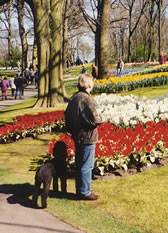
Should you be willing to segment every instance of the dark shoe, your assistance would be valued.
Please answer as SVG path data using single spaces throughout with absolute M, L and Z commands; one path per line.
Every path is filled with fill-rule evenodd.
M 80 200 L 98 200 L 99 198 L 99 196 L 94 194 L 94 193 L 89 194 L 91 195 L 86 196 L 81 194 L 77 196 L 77 199 Z

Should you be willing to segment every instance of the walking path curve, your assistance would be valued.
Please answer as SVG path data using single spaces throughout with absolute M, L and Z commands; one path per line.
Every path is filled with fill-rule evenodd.
M 46 211 L 41 209 L 34 209 L 29 206 L 21 204 L 23 202 L 19 197 L 19 201 L 10 191 L 8 185 L 4 185 L 0 184 L 0 232 L 5 233 L 85 233 L 77 229 L 53 216 Z M 0 109 L 14 105 L 23 101 L 19 99 L 15 100 L 12 96 L 8 95 L 8 100 L 0 100 Z M 32 96 L 37 96 L 37 89 L 35 89 L 34 85 L 30 85 L 25 88 L 24 96 L 24 100 Z
M 1 208 L 0 219 L 0 232 L 5 233 L 85 233 L 81 231 L 62 221 L 48 213 L 48 212 L 41 209 L 34 209 L 20 204 L 20 200 L 18 201 L 13 195 L 8 193 L 8 190 L 4 190 L 3 185 L 0 185 L 0 204 Z
M 19 95 L 15 101 L 15 97 L 13 95 L 12 97 L 10 93 L 9 92 L 7 99 L 8 100 L 3 100 L 3 102 L 0 96 L 0 109 L 14 105 L 21 102 L 22 101 L 28 98 L 33 96 L 37 96 L 38 95 L 38 91 L 39 90 L 35 89 L 35 85 L 28 85 L 24 90 L 24 94 L 23 99 L 19 99 Z

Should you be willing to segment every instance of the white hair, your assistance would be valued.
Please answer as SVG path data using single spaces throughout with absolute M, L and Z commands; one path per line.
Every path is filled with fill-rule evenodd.
M 87 73 L 84 73 L 80 75 L 78 81 L 78 85 L 77 86 L 79 90 L 85 90 L 90 86 L 92 85 L 93 81 L 93 76 L 92 75 Z

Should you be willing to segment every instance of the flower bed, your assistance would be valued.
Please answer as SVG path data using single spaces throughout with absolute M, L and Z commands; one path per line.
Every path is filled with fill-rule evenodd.
M 162 120 L 157 123 L 150 121 L 144 125 L 140 123 L 134 128 L 127 128 L 125 129 L 119 128 L 109 123 L 104 123 L 98 127 L 99 140 L 96 145 L 95 156 L 96 156 L 94 169 L 96 174 L 102 175 L 106 172 L 110 172 L 115 170 L 119 168 L 126 170 L 132 167 L 143 167 L 144 165 L 149 166 L 153 163 L 157 162 L 161 159 L 168 156 L 168 125 L 167 121 Z M 75 166 L 74 156 L 75 154 L 75 149 L 73 141 L 69 135 L 64 134 L 59 137 L 58 141 L 63 141 L 67 144 L 68 148 L 68 158 L 67 162 L 69 171 L 73 171 Z M 52 154 L 53 149 L 56 139 L 52 139 L 49 149 L 49 154 Z
M 168 84 L 168 72 L 159 72 L 161 73 L 143 74 L 144 75 L 140 74 L 132 75 L 120 77 L 111 77 L 107 79 L 97 80 L 95 82 L 92 92 L 93 94 L 108 93 L 116 93 L 124 91 L 130 91 L 139 88 L 148 87 L 165 85 Z
M 128 74 L 136 72 L 142 71 L 142 69 L 134 69 L 136 68 L 132 69 L 128 68 L 129 69 L 125 69 L 123 70 L 121 75 L 119 76 L 123 75 L 121 76 Z M 112 74 L 114 76 L 118 76 L 117 71 L 116 69 L 111 69 L 107 72 L 111 75 Z
M 134 127 L 137 123 L 142 122 L 140 123 L 145 123 L 148 121 L 153 121 L 158 122 L 159 120 L 163 120 L 168 119 L 168 96 L 157 97 L 152 99 L 147 98 L 145 97 L 139 98 L 133 95 L 121 96 L 120 96 L 113 94 L 108 95 L 104 94 L 101 94 L 101 95 L 94 97 L 94 101 L 99 114 L 102 116 L 105 122 L 109 122 L 117 126 L 118 127 L 126 128 L 127 127 Z
M 4 126 L 0 127 L 0 143 L 4 143 L 11 142 L 27 137 L 36 137 L 37 135 L 46 133 L 54 131 L 59 131 L 63 128 L 64 124 L 64 111 L 54 111 L 50 112 L 40 113 L 34 115 L 28 114 L 26 114 L 22 116 L 18 116 L 12 120 L 14 120 L 14 124 L 5 124 Z
M 138 98 L 134 96 L 127 96 L 123 97 L 115 95 L 108 95 L 104 94 L 94 98 L 98 111 L 107 122 L 98 127 L 99 140 L 96 147 L 95 173 L 102 175 L 106 172 L 110 172 L 120 168 L 126 170 L 132 167 L 137 167 L 148 166 L 159 161 L 163 158 L 168 156 L 168 97 L 163 97 L 152 99 L 142 98 Z M 11 125 L 7 124 L 0 128 L 0 143 L 11 142 L 29 136 L 35 137 L 38 134 L 42 134 L 50 132 L 54 130 L 56 132 L 62 132 L 59 136 L 59 140 L 64 141 L 68 147 L 68 170 L 74 170 L 74 150 L 75 152 L 74 144 L 70 136 L 63 133 L 64 127 L 64 111 L 55 111 L 51 112 L 41 113 L 34 115 L 29 115 L 31 114 L 16 117 Z M 51 140 L 49 154 L 52 154 L 52 149 L 56 139 Z

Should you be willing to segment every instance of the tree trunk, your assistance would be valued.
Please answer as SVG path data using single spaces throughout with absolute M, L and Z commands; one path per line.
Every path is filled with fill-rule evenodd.
M 63 81 L 62 56 L 62 20 L 63 0 L 25 0 L 30 6 L 33 12 L 35 25 L 35 32 L 37 40 L 38 56 L 39 85 L 38 95 L 38 99 L 34 107 L 36 108 L 41 107 L 56 107 L 57 103 L 64 102 L 65 92 Z M 3 0 L 3 4 L 9 1 L 7 0 Z M 25 1 L 21 1 L 22 3 Z M 25 28 L 21 28 L 22 30 Z
M 28 46 L 25 32 L 24 25 L 24 1 L 18 0 L 17 9 L 18 13 L 18 17 L 19 31 L 20 36 L 21 40 L 22 50 L 22 72 L 24 71 L 28 64 Z
M 50 107 L 54 107 L 58 104 L 56 103 L 60 103 L 64 102 L 65 91 L 64 86 L 63 79 L 62 58 L 62 19 L 63 1 L 59 0 L 52 0 L 51 9 L 51 22 L 50 22 L 52 34 L 51 32 L 51 39 L 50 50 L 51 48 L 50 55 Z
M 68 50 L 68 12 L 70 4 L 70 0 L 66 0 L 65 3 L 63 18 L 63 50 L 62 54 L 63 52 L 62 58 L 63 56 L 63 73 L 67 72 L 66 71 L 66 62 Z
M 35 20 L 36 24 L 35 28 L 37 28 L 37 36 L 38 56 L 39 72 L 40 76 L 39 81 L 39 93 L 38 100 L 34 107 L 55 107 L 59 103 L 64 101 L 65 92 L 63 82 L 62 56 L 62 15 L 63 1 L 59 0 L 53 0 L 52 2 L 44 0 L 40 4 L 38 0 L 35 0 L 36 4 L 35 5 L 35 12 L 36 18 Z
M 41 1 L 41 4 L 38 0 L 34 0 L 34 7 L 35 13 L 34 11 L 35 25 L 37 42 L 38 54 L 38 60 L 39 80 L 38 99 L 34 107 L 35 108 L 44 107 L 48 107 L 48 100 L 49 94 L 48 96 L 49 88 L 49 33 L 49 14 L 48 16 L 49 8 L 49 4 L 47 0 L 45 0 Z
M 161 0 L 158 0 L 157 5 L 158 3 L 158 54 L 160 59 L 161 53 L 161 28 L 162 30 L 161 25 L 161 9 L 162 5 Z
M 7 17 L 8 23 L 8 52 L 9 60 L 11 60 L 12 54 L 12 47 L 11 32 L 11 20 L 10 7 L 8 10 L 8 19 Z
M 121 47 L 121 56 L 123 59 L 124 55 L 124 30 L 122 27 L 120 31 L 121 35 L 121 39 L 120 37 L 121 43 L 120 41 Z
M 37 69 L 36 64 L 37 66 L 37 55 L 38 57 L 37 51 L 37 47 L 36 38 L 34 41 L 33 48 L 32 61 L 34 71 L 38 70 Z
M 153 27 L 149 26 L 150 27 L 149 32 L 148 45 L 148 56 L 147 60 L 150 61 L 151 60 L 152 48 L 152 28 Z
M 128 62 L 130 62 L 131 50 L 131 34 L 132 20 L 132 11 L 130 8 L 129 13 L 129 28 L 128 43 L 128 57 L 127 58 Z
M 148 41 L 148 56 L 147 60 L 149 61 L 151 60 L 152 52 L 154 33 L 154 25 L 156 17 L 156 14 L 154 8 L 155 10 L 155 6 L 156 2 L 154 0 L 150 0 L 149 3 L 149 26 Z
M 99 39 L 99 47 L 98 72 L 98 77 L 102 79 L 106 78 L 108 74 L 108 68 L 109 50 L 109 37 L 108 32 L 109 34 L 110 9 L 111 1 L 109 0 L 104 0 L 102 1 L 100 0 L 99 11 L 98 17 L 99 16 L 98 20 L 100 28 L 100 35 L 98 39 Z
M 100 27 L 98 23 L 97 23 L 95 35 L 95 64 L 98 68 L 99 59 L 99 55 L 98 57 L 99 51 L 99 39 L 98 39 L 100 36 Z

